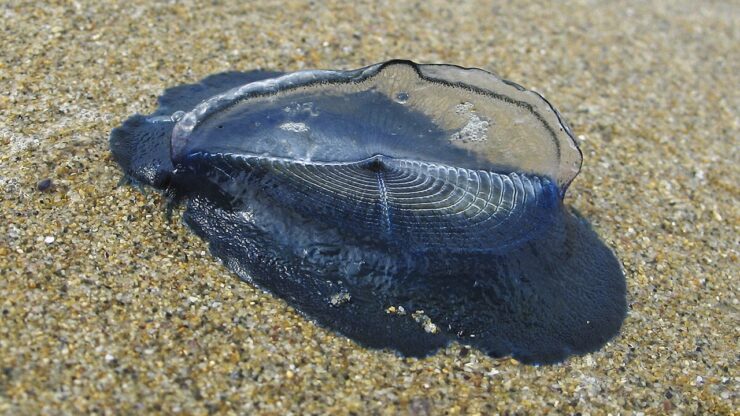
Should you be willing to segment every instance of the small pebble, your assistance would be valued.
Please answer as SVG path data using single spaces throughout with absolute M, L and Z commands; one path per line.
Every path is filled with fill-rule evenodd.
M 43 192 L 49 191 L 52 189 L 53 183 L 52 179 L 48 178 L 47 178 L 38 182 L 36 187 L 38 191 Z

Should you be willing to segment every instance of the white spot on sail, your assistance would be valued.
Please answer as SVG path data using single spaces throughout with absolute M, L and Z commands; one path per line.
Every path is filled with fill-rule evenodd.
M 299 133 L 303 132 L 307 132 L 309 129 L 304 123 L 296 122 L 287 122 L 280 125 L 279 128 L 286 131 L 290 131 Z
M 453 141 L 473 141 L 475 142 L 487 140 L 489 121 L 483 119 L 478 116 L 473 109 L 474 105 L 468 101 L 455 106 L 455 112 L 460 115 L 464 116 L 468 119 L 466 125 L 459 131 L 454 133 L 449 139 Z

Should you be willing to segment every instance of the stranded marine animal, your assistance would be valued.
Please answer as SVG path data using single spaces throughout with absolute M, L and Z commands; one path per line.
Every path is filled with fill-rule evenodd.
M 132 181 L 163 190 L 177 201 L 186 201 L 184 223 L 209 243 L 211 252 L 240 277 L 280 297 L 310 318 L 368 347 L 393 349 L 404 355 L 424 356 L 454 340 L 474 346 L 495 357 L 509 355 L 528 363 L 556 363 L 571 354 L 594 351 L 618 332 L 626 311 L 624 278 L 616 258 L 583 221 L 568 213 L 562 202 L 567 188 L 580 169 L 582 158 L 570 131 L 556 110 L 541 96 L 482 70 L 395 60 L 355 70 L 313 70 L 285 74 L 258 72 L 215 74 L 196 84 L 167 89 L 155 114 L 133 116 L 111 133 L 110 144 L 115 159 Z

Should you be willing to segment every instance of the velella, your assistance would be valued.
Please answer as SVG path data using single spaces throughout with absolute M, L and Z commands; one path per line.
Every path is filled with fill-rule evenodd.
M 184 222 L 209 244 L 211 252 L 239 277 L 285 300 L 308 318 L 367 347 L 392 350 L 407 356 L 425 356 L 455 340 L 496 357 L 510 355 L 526 363 L 551 363 L 598 349 L 618 332 L 626 312 L 625 280 L 617 258 L 582 219 L 569 212 L 562 202 L 567 189 L 581 168 L 582 156 L 570 130 L 559 113 L 540 95 L 483 70 L 447 65 L 421 65 L 408 61 L 394 60 L 354 70 L 312 70 L 284 74 L 259 71 L 217 74 L 197 83 L 166 90 L 154 115 L 134 115 L 111 133 L 111 152 L 131 181 L 162 190 L 172 201 L 185 203 Z

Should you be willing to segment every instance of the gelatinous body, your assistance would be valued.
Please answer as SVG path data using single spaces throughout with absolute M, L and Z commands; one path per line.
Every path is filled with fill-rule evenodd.
M 211 251 L 242 278 L 282 298 L 319 323 L 370 347 L 393 349 L 407 355 L 426 355 L 453 339 L 476 346 L 494 357 L 510 354 L 524 362 L 547 363 L 599 348 L 618 331 L 625 314 L 625 283 L 617 260 L 585 223 L 565 211 L 561 200 L 580 167 L 582 156 L 561 116 L 539 95 L 481 70 L 445 65 L 419 65 L 406 61 L 392 61 L 352 71 L 303 71 L 284 75 L 260 72 L 218 74 L 195 84 L 168 90 L 160 100 L 160 109 L 150 116 L 134 116 L 111 133 L 111 148 L 116 159 L 131 179 L 161 189 L 187 203 L 184 221 L 210 244 Z

